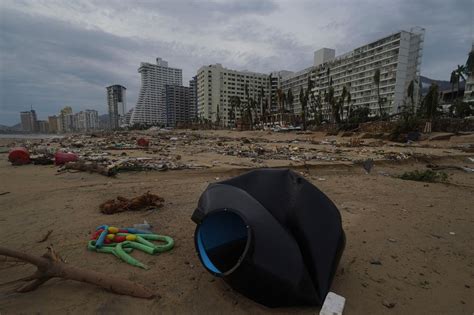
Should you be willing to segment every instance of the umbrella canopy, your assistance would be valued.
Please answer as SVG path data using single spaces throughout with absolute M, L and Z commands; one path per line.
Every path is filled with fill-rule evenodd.
M 192 217 L 197 224 L 195 235 L 196 250 L 203 265 L 209 272 L 224 279 L 234 289 L 244 295 L 260 303 L 271 307 L 297 305 L 318 305 L 322 304 L 328 292 L 345 245 L 345 237 L 342 227 L 340 213 L 331 200 L 307 180 L 290 170 L 272 169 L 261 169 L 252 171 L 234 178 L 209 185 L 202 195 Z

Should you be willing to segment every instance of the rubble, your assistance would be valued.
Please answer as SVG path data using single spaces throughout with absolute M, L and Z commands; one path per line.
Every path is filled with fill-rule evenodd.
M 31 162 L 37 165 L 48 165 L 55 161 L 54 156 L 67 154 L 78 159 L 74 163 L 64 160 L 69 166 L 61 166 L 60 171 L 71 170 L 85 171 L 110 176 L 132 171 L 165 171 L 221 167 L 242 167 L 285 166 L 307 164 L 346 162 L 358 163 L 371 158 L 374 162 L 381 160 L 398 161 L 417 158 L 415 148 L 420 150 L 423 148 L 436 149 L 440 148 L 436 144 L 420 143 L 395 143 L 380 139 L 384 134 L 367 133 L 362 135 L 355 132 L 343 134 L 349 138 L 329 136 L 318 139 L 314 133 L 306 133 L 293 136 L 289 134 L 276 137 L 260 137 L 247 133 L 239 137 L 231 132 L 195 132 L 188 130 L 171 130 L 151 128 L 145 131 L 136 131 L 72 135 L 61 138 L 44 139 L 38 142 L 26 141 L 12 144 L 11 147 L 22 146 L 30 153 Z M 457 146 L 451 149 L 460 151 L 466 148 Z M 402 152 L 399 148 L 406 148 Z

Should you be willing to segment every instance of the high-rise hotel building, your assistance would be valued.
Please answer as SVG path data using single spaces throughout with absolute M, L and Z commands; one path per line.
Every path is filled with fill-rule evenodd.
M 146 63 L 141 63 L 138 72 L 141 73 L 141 87 L 138 99 L 137 104 L 132 114 L 130 124 L 160 124 L 164 125 L 167 123 L 166 108 L 166 85 L 175 85 L 182 86 L 182 70 L 180 69 L 168 67 L 168 62 L 159 58 L 156 59 L 156 64 Z
M 397 113 L 404 104 L 408 104 L 407 91 L 410 82 L 414 82 L 414 98 L 418 98 L 419 77 L 424 36 L 424 29 L 414 28 L 409 31 L 400 31 L 357 48 L 352 51 L 336 57 L 335 49 L 323 48 L 315 52 L 313 65 L 297 72 L 283 71 L 273 72 L 269 75 L 260 73 L 230 70 L 218 64 L 201 67 L 198 71 L 197 80 L 198 117 L 215 122 L 219 118 L 224 125 L 229 125 L 229 118 L 230 100 L 232 96 L 238 96 L 242 103 L 246 103 L 245 85 L 248 85 L 250 96 L 257 100 L 263 89 L 263 98 L 270 114 L 280 111 L 278 100 L 278 93 L 283 92 L 286 96 L 291 88 L 293 96 L 293 102 L 291 109 L 287 101 L 285 107 L 285 111 L 292 110 L 295 115 L 301 115 L 301 106 L 299 98 L 300 90 L 308 88 L 308 80 L 312 81 L 312 94 L 314 100 L 318 95 L 322 102 L 323 118 L 331 120 L 331 110 L 329 104 L 325 102 L 324 95 L 328 92 L 331 81 L 337 99 L 345 86 L 351 95 L 351 104 L 344 103 L 344 115 L 347 115 L 348 109 L 363 106 L 369 107 L 372 115 L 377 115 L 379 110 L 376 84 L 374 82 L 374 74 L 377 68 L 380 72 L 379 94 L 384 113 Z M 258 109 L 260 114 L 263 104 Z M 241 114 L 236 112 L 236 119 Z
M 231 97 L 239 97 L 242 107 L 248 101 L 245 89 L 247 85 L 249 97 L 255 100 L 260 100 L 260 104 L 257 107 L 257 112 L 261 114 L 264 99 L 270 96 L 269 93 L 270 84 L 269 75 L 265 74 L 245 71 L 238 71 L 225 68 L 220 64 L 213 64 L 215 65 L 203 66 L 198 70 L 197 81 L 198 118 L 204 119 L 215 122 L 219 119 L 222 124 L 226 126 L 230 123 L 229 116 L 229 112 L 231 108 Z M 235 109 L 235 119 L 240 118 L 240 111 Z
M 340 96 L 344 85 L 351 95 L 351 104 L 345 104 L 345 114 L 349 106 L 365 106 L 369 107 L 372 115 L 377 115 L 379 111 L 377 88 L 374 82 L 374 73 L 379 69 L 380 75 L 379 91 L 382 107 L 384 113 L 392 114 L 400 111 L 403 105 L 408 104 L 407 91 L 410 81 L 414 82 L 416 100 L 418 96 L 419 79 L 424 35 L 424 29 L 418 28 L 410 31 L 401 31 L 362 46 L 342 55 L 335 57 L 335 51 L 325 48 L 315 52 L 314 63 L 311 75 L 314 85 L 312 91 L 314 95 L 320 95 L 323 102 L 323 117 L 330 119 L 330 109 L 328 104 L 324 102 L 324 94 L 328 91 L 330 80 L 332 84 L 336 98 Z

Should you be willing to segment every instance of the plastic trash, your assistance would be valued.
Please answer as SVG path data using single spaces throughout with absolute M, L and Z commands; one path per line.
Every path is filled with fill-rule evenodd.
M 55 155 L 55 165 L 62 165 L 68 162 L 73 162 L 78 160 L 78 156 L 74 153 L 69 153 L 58 151 L 57 151 Z
M 16 147 L 11 149 L 8 156 L 8 160 L 14 165 L 21 165 L 28 164 L 31 162 L 30 158 L 30 154 L 26 148 L 22 147 Z
M 149 140 L 148 140 L 144 138 L 139 138 L 137 141 L 137 145 L 141 147 L 148 147 L 149 145 Z
M 140 230 L 147 231 L 151 232 L 152 226 L 153 225 L 150 225 L 145 219 L 144 222 L 141 224 L 134 224 L 133 227 Z
M 322 315 L 342 315 L 345 303 L 345 298 L 330 291 L 327 295 L 323 305 L 319 314 Z

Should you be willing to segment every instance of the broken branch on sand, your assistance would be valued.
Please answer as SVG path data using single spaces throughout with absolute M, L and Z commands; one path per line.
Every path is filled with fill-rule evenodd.
M 0 255 L 15 258 L 35 265 L 39 269 L 32 275 L 17 281 L 31 281 L 15 290 L 22 293 L 34 290 L 42 284 L 55 277 L 89 283 L 93 284 L 118 294 L 127 295 L 142 298 L 151 298 L 156 295 L 149 289 L 139 284 L 126 280 L 121 279 L 94 271 L 81 269 L 73 266 L 67 265 L 64 261 L 55 251 L 51 245 L 45 254 L 41 257 L 9 249 L 4 247 L 0 247 Z
M 46 234 L 44 235 L 42 239 L 37 242 L 37 243 L 41 243 L 46 241 L 49 238 L 50 234 L 54 231 L 52 230 L 48 230 Z

